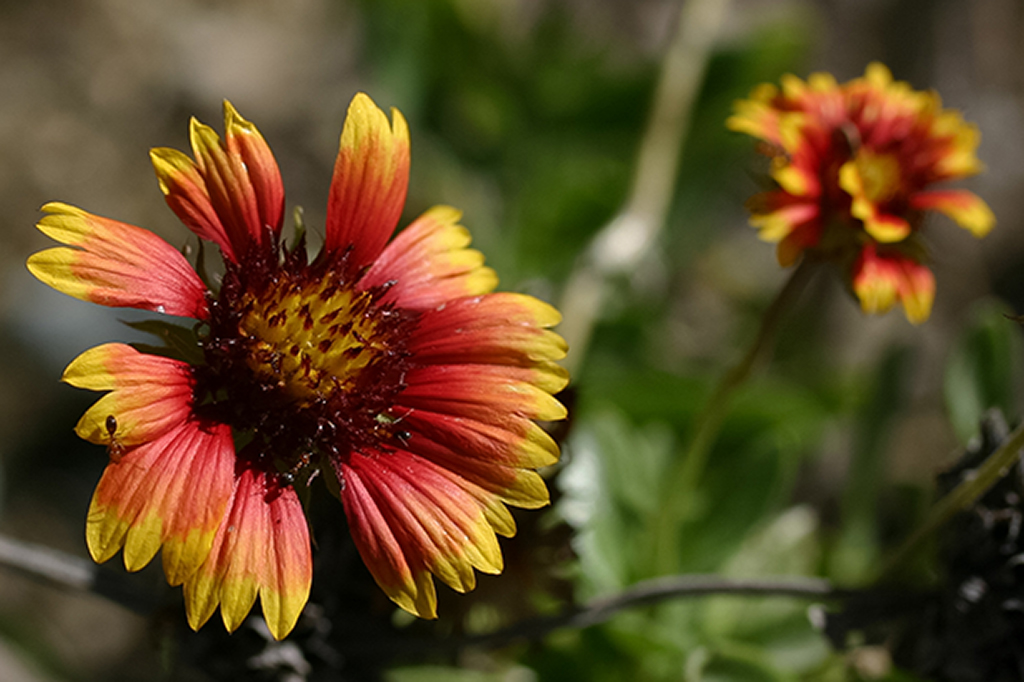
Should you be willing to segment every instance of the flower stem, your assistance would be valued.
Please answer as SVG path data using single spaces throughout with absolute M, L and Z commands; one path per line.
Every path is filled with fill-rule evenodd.
M 879 576 L 879 583 L 893 579 L 931 536 L 958 513 L 968 509 L 998 481 L 1005 476 L 1021 458 L 1024 445 L 1024 423 L 1015 429 L 998 449 L 990 455 L 957 486 L 934 504 L 924 521 L 890 557 Z
M 652 546 L 655 558 L 651 565 L 659 575 L 676 571 L 679 554 L 680 527 L 692 517 L 698 506 L 695 499 L 707 463 L 708 457 L 727 414 L 734 393 L 749 377 L 756 366 L 770 355 L 781 319 L 800 296 L 814 272 L 815 260 L 806 255 L 792 273 L 763 316 L 757 336 L 743 358 L 724 375 L 695 421 L 693 436 L 682 458 L 676 460 L 666 479 L 667 487 L 663 492 L 663 502 L 656 520 L 655 541 Z

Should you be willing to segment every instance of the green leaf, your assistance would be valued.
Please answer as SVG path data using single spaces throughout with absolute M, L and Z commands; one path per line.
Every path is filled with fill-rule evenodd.
M 944 385 L 945 400 L 951 423 L 958 437 L 965 443 L 977 434 L 981 418 L 987 410 L 996 407 L 1008 415 L 1018 414 L 1015 387 L 1020 385 L 1020 358 L 1023 346 L 1020 325 L 1008 318 L 1010 311 L 998 301 L 986 301 L 976 307 L 971 316 L 969 325 L 962 334 L 951 353 L 946 367 Z
M 772 575 L 807 575 L 813 573 L 819 560 L 817 516 L 808 506 L 797 506 L 789 509 L 772 519 L 747 537 L 733 556 L 729 558 L 720 571 L 724 576 L 741 577 Z M 736 629 L 753 630 L 762 627 L 764 618 L 749 606 L 757 601 L 746 597 L 737 599 L 712 600 L 708 602 L 705 628 L 709 631 L 728 632 Z M 772 600 L 776 606 L 790 600 Z M 737 611 L 733 608 L 740 604 L 748 605 Z M 773 614 L 778 609 L 768 608 L 766 613 Z
M 511 679 L 529 679 L 529 673 L 526 669 L 519 667 L 496 671 L 483 671 L 436 665 L 424 665 L 393 668 L 384 675 L 385 682 L 501 682 Z
M 592 594 L 613 591 L 636 581 L 642 574 L 636 562 L 645 556 L 641 544 L 646 535 L 643 530 L 658 501 L 654 494 L 673 445 L 671 430 L 657 422 L 640 427 L 633 426 L 621 412 L 610 408 L 594 412 L 581 422 L 571 444 L 566 466 L 558 478 L 564 493 L 559 508 L 564 518 L 577 530 L 576 549 L 579 556 L 584 591 Z
M 903 407 L 907 402 L 909 377 L 912 373 L 914 355 L 909 347 L 897 346 L 887 350 L 875 369 L 873 379 L 857 412 L 852 455 L 849 467 L 848 480 L 842 498 L 842 527 L 828 560 L 828 574 L 838 582 L 847 585 L 857 584 L 873 576 L 879 560 L 880 542 L 878 527 L 878 504 L 880 488 L 885 482 L 885 456 L 890 437 Z
M 194 365 L 203 364 L 204 360 L 203 354 L 195 328 L 187 328 L 161 319 L 149 319 L 138 321 L 121 321 L 125 324 L 135 330 L 154 335 L 163 341 L 163 345 L 159 346 L 139 343 L 131 343 L 133 347 L 142 352 L 176 359 Z
M 686 681 L 703 682 L 781 682 L 788 679 L 773 669 L 763 657 L 764 652 L 754 648 L 737 647 L 728 647 L 729 652 L 717 651 L 695 652 L 687 666 Z M 698 664 L 695 658 L 700 659 Z

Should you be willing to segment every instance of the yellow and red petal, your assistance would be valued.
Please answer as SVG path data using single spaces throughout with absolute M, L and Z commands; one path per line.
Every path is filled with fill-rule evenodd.
M 854 268 L 852 275 L 852 286 L 865 313 L 876 314 L 887 312 L 897 300 L 902 303 L 908 320 L 915 325 L 924 322 L 929 316 L 934 298 L 935 286 L 934 276 L 928 268 L 902 255 L 879 255 L 874 247 L 869 245 L 863 251 Z
M 404 447 L 411 452 L 445 469 L 453 471 L 508 504 L 529 509 L 541 508 L 549 502 L 548 489 L 540 475 L 533 469 L 554 464 L 558 459 L 558 446 L 544 430 L 527 419 L 512 415 L 488 423 L 487 403 L 449 401 L 439 405 L 436 409 L 453 411 L 446 413 L 410 407 L 400 403 L 396 409 L 402 417 L 402 426 L 410 435 Z M 473 413 L 481 419 L 466 416 Z
M 535 470 L 508 464 L 509 457 L 504 461 L 479 457 L 475 453 L 456 449 L 434 441 L 425 433 L 409 425 L 410 438 L 405 446 L 407 450 L 444 468 L 454 472 L 502 502 L 521 508 L 534 509 L 547 505 L 551 499 L 543 478 Z
M 935 163 L 935 173 L 939 179 L 952 179 L 966 177 L 977 174 L 983 170 L 983 166 L 976 156 L 976 150 L 980 142 L 980 133 L 976 126 L 965 122 L 957 110 L 948 110 L 936 116 L 931 125 L 931 134 L 936 137 L 948 140 L 948 144 Z
M 411 343 L 420 361 L 441 364 L 463 362 L 535 367 L 547 377 L 545 381 L 536 382 L 550 392 L 557 393 L 568 383 L 568 374 L 552 363 L 565 357 L 567 347 L 561 336 L 549 330 L 525 325 L 507 325 L 495 324 L 490 326 L 468 327 L 447 327 L 447 335 L 435 334 L 433 326 Z
M 233 440 L 229 426 L 186 421 L 157 439 L 129 450 L 120 461 L 108 465 L 94 493 L 87 520 L 86 537 L 90 553 L 96 562 L 105 562 L 123 547 L 125 567 L 133 572 L 147 565 L 162 546 L 164 567 L 170 584 L 179 584 L 193 574 L 206 559 L 230 498 L 235 460 Z
M 226 259 L 237 262 L 239 255 L 235 251 L 232 241 L 213 206 L 204 179 L 193 161 L 185 154 L 172 148 L 156 148 L 151 150 L 150 157 L 162 192 L 169 207 L 188 228 L 199 237 L 217 244 Z
M 393 528 L 392 523 L 377 504 L 371 491 L 361 478 L 343 465 L 338 465 L 338 475 L 342 482 L 342 500 L 352 536 L 360 555 L 379 586 L 397 605 L 409 612 L 425 618 L 436 618 L 436 590 L 431 575 L 416 556 L 406 556 L 401 528 Z
M 508 415 L 499 424 L 456 414 L 433 411 L 424 408 L 412 409 L 399 400 L 396 410 L 405 415 L 402 427 L 413 434 L 411 444 L 420 436 L 453 452 L 458 452 L 464 457 L 490 462 L 504 466 L 530 469 L 552 465 L 558 461 L 559 453 L 558 445 L 544 430 L 528 419 L 514 415 Z M 408 446 L 420 453 L 418 445 Z
M 820 196 L 822 188 L 821 180 L 812 165 L 805 163 L 798 163 L 794 161 L 774 163 L 771 172 L 772 177 L 783 191 L 795 196 L 814 198 Z M 781 161 L 781 157 L 777 157 L 777 161 Z
M 224 106 L 226 151 L 229 157 L 237 158 L 246 172 L 257 204 L 258 227 L 262 229 L 268 228 L 275 233 L 281 229 L 285 197 L 283 181 L 276 160 L 262 135 L 254 124 L 240 116 L 230 102 L 225 101 Z
M 864 204 L 854 200 L 851 211 L 854 216 L 863 219 L 864 228 L 871 237 L 880 243 L 894 243 L 906 239 L 912 231 L 909 222 L 905 219 L 899 216 L 878 211 L 876 206 L 871 205 L 861 210 L 857 209 Z
M 776 144 L 781 144 L 781 136 L 779 131 L 780 111 L 770 104 L 779 91 L 774 85 L 765 83 L 758 86 L 747 100 L 737 100 L 734 104 L 735 113 L 726 120 L 726 127 L 730 130 L 742 133 Z
M 498 293 L 482 296 L 461 298 L 444 304 L 423 315 L 409 344 L 409 349 L 420 361 L 439 364 L 466 363 L 490 363 L 545 367 L 562 385 L 550 392 L 557 392 L 568 382 L 567 374 L 546 364 L 564 358 L 568 348 L 561 336 L 545 328 L 557 325 L 562 316 L 553 307 L 531 296 L 512 293 Z
M 776 250 L 777 260 L 782 267 L 788 267 L 794 264 L 804 252 L 817 246 L 821 239 L 822 227 L 820 221 L 814 220 L 800 225 L 779 242 Z
M 816 220 L 820 213 L 820 208 L 817 202 L 795 200 L 769 213 L 752 213 L 749 223 L 758 230 L 759 239 L 770 242 L 779 242 L 786 238 L 795 230 L 809 221 Z M 769 194 L 781 194 L 787 197 L 792 196 L 778 191 Z
M 780 80 L 782 87 L 782 98 L 788 106 L 805 110 L 818 110 L 818 114 L 830 122 L 840 117 L 845 113 L 842 107 L 841 90 L 832 74 L 824 72 L 816 72 L 811 74 L 806 82 L 791 74 L 784 74 Z
M 392 123 L 367 95 L 359 92 L 351 102 L 344 125 L 329 194 L 325 231 L 324 256 L 336 260 L 346 256 L 348 265 L 357 270 L 375 260 L 396 228 L 405 202 L 409 175 L 410 151 L 408 127 L 400 112 L 392 108 Z
M 46 235 L 68 246 L 49 249 L 35 254 L 28 259 L 27 267 L 38 279 L 59 291 L 80 299 L 112 307 L 129 307 L 200 319 L 208 317 L 206 287 L 181 253 L 151 232 L 128 224 L 94 215 L 76 207 L 60 203 L 48 203 L 41 209 L 48 214 L 36 226 Z
M 293 487 L 277 487 L 276 478 L 250 468 L 242 468 L 235 478 L 234 490 L 206 561 L 185 583 L 184 594 L 189 626 L 197 630 L 210 618 L 219 605 L 226 629 L 233 632 L 244 620 L 259 596 L 264 617 L 273 638 L 280 640 L 292 630 L 308 599 L 312 575 L 311 547 L 307 524 L 301 504 Z
M 85 412 L 75 429 L 80 437 L 93 443 L 129 447 L 155 440 L 190 417 L 192 405 L 192 373 L 188 364 L 174 359 L 142 353 L 125 344 L 111 343 L 95 347 L 79 355 L 65 370 L 62 380 L 75 387 L 99 391 L 110 391 Z
M 459 297 L 490 293 L 499 280 L 493 270 L 483 265 L 485 257 L 478 251 L 467 248 L 471 240 L 468 230 L 458 224 L 462 212 L 450 207 L 438 206 L 427 211 L 389 243 L 360 282 L 360 287 L 366 289 L 394 281 L 383 300 L 408 309 L 427 310 Z
M 276 161 L 256 127 L 241 117 L 229 102 L 224 101 L 226 142 L 210 127 L 192 118 L 190 136 L 195 161 L 176 150 L 164 148 L 152 149 L 151 157 L 160 185 L 168 204 L 181 220 L 200 237 L 216 242 L 227 259 L 237 262 L 253 244 L 262 244 L 280 230 L 283 211 L 284 191 Z
M 935 282 L 933 273 L 926 267 L 905 258 L 901 264 L 901 278 L 900 297 L 907 319 L 913 324 L 919 324 L 927 320 L 930 315 L 935 293 Z
M 933 209 L 945 214 L 969 231 L 976 237 L 983 237 L 991 230 L 995 223 L 995 217 L 991 210 L 985 202 L 972 192 L 965 190 L 937 190 L 920 192 L 911 197 L 911 204 L 915 209 L 922 210 Z
M 879 314 L 887 312 L 896 303 L 898 288 L 898 273 L 888 264 L 877 259 L 865 259 L 855 267 L 852 280 L 853 290 L 860 302 L 863 311 L 868 314 Z
M 475 569 L 487 573 L 500 573 L 503 562 L 488 507 L 481 500 L 486 494 L 455 473 L 412 454 L 399 450 L 388 453 L 356 453 L 338 465 L 343 501 L 356 546 L 375 579 L 388 596 L 402 608 L 424 618 L 436 618 L 436 597 L 430 577 L 431 573 L 458 591 L 472 590 L 475 585 Z
M 549 421 L 564 419 L 567 415 L 566 408 L 542 386 L 546 379 L 545 375 L 532 369 L 512 366 L 476 364 L 457 364 L 453 365 L 430 365 L 412 369 L 405 375 L 406 386 L 399 399 L 403 406 L 413 409 L 427 409 L 447 414 L 464 416 L 499 425 L 507 420 L 522 418 Z

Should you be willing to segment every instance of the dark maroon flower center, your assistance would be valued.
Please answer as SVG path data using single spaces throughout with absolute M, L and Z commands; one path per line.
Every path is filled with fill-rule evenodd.
M 219 294 L 212 303 L 208 333 L 201 339 L 206 363 L 196 368 L 195 411 L 233 426 L 240 455 L 247 462 L 278 473 L 280 482 L 308 481 L 327 459 L 345 457 L 354 450 L 387 449 L 409 437 L 398 425 L 402 415 L 394 413 L 394 398 L 403 390 L 409 359 L 405 343 L 416 322 L 413 314 L 381 301 L 386 288 L 359 290 L 345 262 L 307 264 L 303 248 L 279 257 L 276 252 L 256 254 L 239 264 L 228 264 Z

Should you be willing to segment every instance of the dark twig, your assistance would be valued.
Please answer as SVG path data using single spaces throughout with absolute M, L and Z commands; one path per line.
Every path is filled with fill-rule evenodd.
M 570 607 L 557 614 L 524 620 L 495 632 L 442 639 L 427 637 L 386 640 L 376 637 L 371 640 L 347 641 L 346 645 L 351 651 L 366 655 L 413 660 L 422 655 L 451 654 L 468 648 L 495 649 L 515 643 L 539 641 L 555 631 L 570 628 L 585 628 L 600 624 L 626 609 L 659 603 L 671 599 L 719 595 L 798 598 L 816 601 L 842 599 L 850 592 L 836 589 L 826 579 L 807 577 L 736 578 L 698 574 L 665 576 L 641 582 L 619 593 L 595 599 L 584 605 Z
M 734 578 L 712 575 L 673 575 L 643 581 L 619 593 L 595 599 L 580 607 L 572 607 L 558 614 L 530 619 L 492 633 L 467 637 L 458 641 L 457 648 L 473 647 L 496 648 L 519 640 L 536 641 L 558 629 L 590 627 L 604 622 L 623 610 L 673 599 L 715 595 L 722 595 L 787 597 L 816 600 L 841 598 L 844 593 L 836 589 L 825 579 L 808 577 Z

